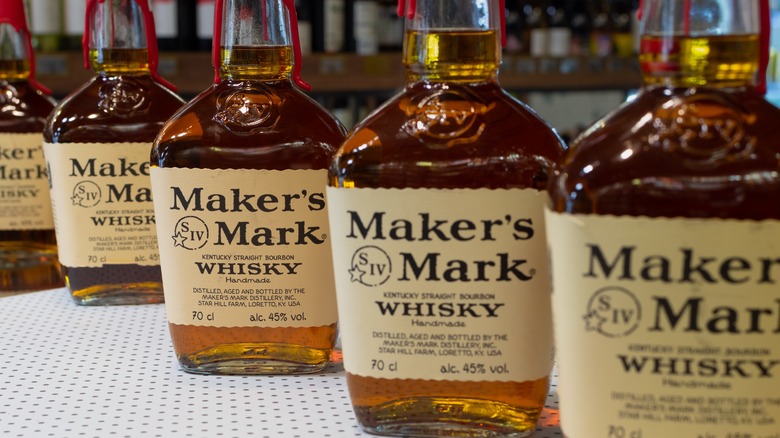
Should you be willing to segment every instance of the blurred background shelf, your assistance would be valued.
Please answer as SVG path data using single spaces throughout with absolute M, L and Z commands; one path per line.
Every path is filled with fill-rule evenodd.
M 503 86 L 509 90 L 518 92 L 592 90 L 621 90 L 626 91 L 637 88 L 642 81 L 636 59 L 617 57 L 575 57 L 547 58 L 507 55 L 504 59 L 499 78 Z M 405 73 L 400 53 L 382 53 L 375 55 L 340 54 L 311 54 L 304 59 L 302 77 L 313 86 L 312 94 L 384 93 L 397 91 L 404 85 Z M 209 52 L 170 52 L 160 54 L 160 74 L 177 86 L 180 94 L 190 98 L 212 85 L 213 69 Z M 55 96 L 62 98 L 95 75 L 84 68 L 81 54 L 76 52 L 40 53 L 37 58 L 37 75 L 40 82 L 53 90 Z
M 535 57 L 520 55 L 505 55 L 499 77 L 501 84 L 521 100 L 527 103 L 559 130 L 565 138 L 571 138 L 587 125 L 624 101 L 629 94 L 641 85 L 641 77 L 636 59 L 631 57 Z M 314 53 L 304 58 L 302 76 L 314 88 L 309 94 L 337 116 L 349 128 L 363 118 L 402 88 L 405 81 L 405 72 L 399 52 L 384 52 L 374 55 L 359 55 L 352 53 Z M 212 84 L 214 74 L 210 54 L 206 52 L 161 52 L 159 73 L 178 87 L 179 94 L 186 99 L 194 97 Z M 85 69 L 80 52 L 44 52 L 37 56 L 38 81 L 52 89 L 55 98 L 61 99 L 91 78 L 94 73 Z
M 502 85 L 542 116 L 566 138 L 571 138 L 626 100 L 642 83 L 636 59 L 639 40 L 636 16 L 639 0 L 506 0 L 506 44 L 500 80 Z M 398 91 L 404 85 L 405 73 L 401 61 L 403 20 L 396 15 L 397 0 L 296 0 L 303 55 L 303 78 L 313 86 L 311 95 L 350 127 Z M 152 0 L 160 52 L 160 73 L 177 86 L 182 97 L 191 98 L 207 88 L 213 77 L 210 55 L 215 0 Z M 86 0 L 25 0 L 28 4 L 33 40 L 38 58 L 40 82 L 54 90 L 55 97 L 62 98 L 92 76 L 82 65 L 81 48 Z M 780 32 L 774 32 L 772 39 L 773 55 L 769 70 L 770 100 L 780 104 L 778 52 L 780 48 Z M 773 29 L 780 29 L 780 0 L 771 0 Z

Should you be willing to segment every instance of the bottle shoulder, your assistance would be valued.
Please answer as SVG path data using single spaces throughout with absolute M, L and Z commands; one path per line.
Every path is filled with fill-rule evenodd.
M 338 120 L 315 101 L 288 83 L 251 81 L 223 81 L 210 87 L 179 110 L 165 125 L 156 138 L 152 158 L 160 166 L 213 166 L 229 168 L 287 168 L 297 166 L 303 168 L 325 168 L 346 134 L 346 130 Z M 204 163 L 203 156 L 211 157 L 211 163 Z
M 482 187 L 486 181 L 472 175 L 491 175 L 497 185 L 501 185 L 504 179 L 510 185 L 527 185 L 529 178 L 535 181 L 542 179 L 553 170 L 564 151 L 563 142 L 551 127 L 528 107 L 512 97 L 495 83 L 475 84 L 433 84 L 419 83 L 408 86 L 353 129 L 338 154 L 332 170 L 332 177 L 341 179 L 364 173 L 382 173 L 386 181 L 394 173 L 393 179 L 402 185 L 402 178 L 418 174 L 430 176 L 436 174 L 436 180 L 448 179 L 451 186 L 460 184 Z
M 34 87 L 27 81 L 0 81 L 0 132 L 42 132 L 46 119 L 54 109 L 56 103 L 53 99 Z
M 596 123 L 572 143 L 562 162 L 562 171 L 575 172 L 587 169 L 586 175 L 595 175 L 597 167 L 607 174 L 614 168 L 636 166 L 647 172 L 666 170 L 686 171 L 703 175 L 728 171 L 734 166 L 760 165 L 762 158 L 772 157 L 780 151 L 780 125 L 776 121 L 780 119 L 780 109 L 754 93 L 728 93 L 716 90 L 668 92 L 659 89 L 641 92 L 633 101 L 626 103 Z
M 81 142 L 150 142 L 166 120 L 172 116 L 184 103 L 183 99 L 148 76 L 108 76 L 97 75 L 65 98 L 47 120 L 44 132 L 45 139 L 54 143 Z
M 525 134 L 544 139 L 544 144 L 549 146 L 548 154 L 555 156 L 563 153 L 564 145 L 553 129 L 529 107 L 510 95 L 496 84 L 418 84 L 407 88 L 386 102 L 354 128 L 345 148 L 345 153 L 353 143 L 355 148 L 364 149 L 362 138 L 367 131 L 379 136 L 370 146 L 381 146 L 385 148 L 406 147 L 415 144 L 431 150 L 461 146 L 472 147 L 484 144 L 497 144 L 511 148 L 531 147 L 530 143 L 522 144 L 517 142 L 515 136 Z
M 780 110 L 751 90 L 729 91 L 710 89 L 659 89 L 646 90 L 596 124 L 574 141 L 561 163 L 560 173 L 549 190 L 558 208 L 584 212 L 607 211 L 616 214 L 628 214 L 705 217 L 710 216 L 733 217 L 740 209 L 747 213 L 747 204 L 758 197 L 780 196 L 780 177 L 777 172 L 780 147 Z M 770 210 L 756 205 L 750 215 L 759 215 Z M 780 217 L 780 209 L 774 213 L 766 213 Z
M 152 101 L 163 110 L 172 111 L 178 110 L 185 102 L 181 97 L 153 79 L 150 75 L 124 75 L 112 76 L 96 75 L 63 99 L 56 108 L 63 111 L 81 109 L 76 106 L 89 105 L 109 109 L 120 104 L 129 105 L 138 105 L 140 101 Z

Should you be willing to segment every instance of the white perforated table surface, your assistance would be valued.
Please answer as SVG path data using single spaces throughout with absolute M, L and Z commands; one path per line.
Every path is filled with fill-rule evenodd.
M 354 418 L 348 395 L 342 365 L 334 364 L 321 374 L 288 376 L 202 376 L 187 374 L 179 369 L 172 349 L 163 305 L 100 307 L 75 306 L 65 288 L 50 291 L 30 293 L 0 299 L 0 325 L 2 329 L 0 371 L 0 437 L 229 437 L 295 437 L 337 438 L 373 436 L 361 431 Z M 558 421 L 555 385 L 534 438 L 561 437 Z

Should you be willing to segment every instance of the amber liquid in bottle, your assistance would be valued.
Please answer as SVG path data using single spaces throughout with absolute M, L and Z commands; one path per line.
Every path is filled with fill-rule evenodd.
M 0 230 L 0 293 L 30 290 L 52 289 L 63 286 L 63 280 L 58 262 L 55 234 L 53 229 L 45 230 Z M 45 120 L 54 108 L 54 102 L 32 86 L 27 80 L 30 74 L 30 65 L 28 60 L 0 60 L 0 133 L 39 133 L 43 131 Z
M 757 70 L 759 44 L 756 36 L 710 36 L 699 38 L 678 37 L 666 47 L 679 47 L 679 51 L 671 56 L 650 52 L 641 54 L 645 85 L 635 99 L 613 112 L 575 141 L 562 162 L 560 175 L 550 187 L 551 209 L 558 213 L 627 217 L 729 219 L 759 221 L 780 219 L 778 160 L 780 152 L 780 111 L 755 90 L 753 83 Z M 691 296 L 710 297 L 704 281 L 691 288 Z M 711 345 L 710 332 L 699 335 L 698 345 Z M 744 286 L 745 301 L 756 299 L 749 283 Z M 658 38 L 646 37 L 643 42 L 646 47 L 657 47 Z M 654 427 L 674 431 L 678 425 L 670 421 Z M 590 233 L 590 239 L 608 241 L 606 236 Z M 588 291 L 559 291 L 554 294 L 583 294 Z M 577 378 L 577 372 L 565 371 L 562 361 L 562 372 L 572 372 L 567 381 Z M 669 235 L 668 241 L 684 240 L 683 236 Z M 567 433 L 577 437 L 580 432 L 576 427 Z M 716 234 L 711 238 L 718 242 L 720 237 Z M 703 433 L 708 428 L 700 422 Z M 576 360 L 571 366 L 577 368 Z
M 751 85 L 757 70 L 758 37 L 734 35 L 676 39 L 674 44 L 680 52 L 663 60 L 656 54 L 646 53 L 641 56 L 642 64 L 648 65 L 644 88 L 635 100 L 615 112 L 575 142 L 561 169 L 562 177 L 550 190 L 556 212 L 658 217 L 725 218 L 761 220 L 780 217 L 780 205 L 772 200 L 780 196 L 780 180 L 777 176 L 777 155 L 780 151 L 779 109 L 765 100 Z M 664 68 L 658 62 L 680 66 L 674 69 Z M 645 38 L 645 44 L 653 44 L 657 39 Z
M 152 164 L 161 168 L 248 169 L 282 170 L 293 169 L 326 169 L 345 134 L 342 127 L 330 114 L 293 86 L 289 78 L 292 64 L 292 53 L 289 46 L 271 46 L 249 47 L 235 46 L 221 51 L 221 81 L 196 97 L 164 127 L 152 152 Z M 170 328 L 174 349 L 182 368 L 188 372 L 210 374 L 251 374 L 316 372 L 325 367 L 333 349 L 337 332 L 337 325 L 297 328 L 189 326 L 170 323 Z M 244 97 L 220 116 L 214 116 L 220 97 L 232 94 Z M 273 128 L 254 129 L 255 122 L 274 116 L 278 121 Z M 253 103 L 253 94 L 260 90 L 263 95 Z M 269 96 L 275 104 L 267 106 Z M 255 90 L 242 95 L 242 90 Z
M 444 189 L 487 188 L 495 189 L 522 188 L 544 190 L 563 149 L 559 139 L 548 126 L 524 106 L 509 96 L 494 78 L 500 62 L 496 33 L 489 31 L 454 31 L 421 33 L 407 30 L 407 50 L 404 61 L 409 71 L 408 85 L 403 92 L 386 103 L 374 114 L 357 126 L 345 143 L 330 173 L 332 186 L 348 188 L 431 188 Z M 423 436 L 430 436 L 432 429 L 440 429 L 443 436 L 520 436 L 534 430 L 549 390 L 549 377 L 523 382 L 460 381 L 374 378 L 347 373 L 347 380 L 354 410 L 361 425 L 367 430 L 382 434 L 421 434 L 411 424 L 421 425 Z M 450 128 L 457 123 L 427 123 L 423 117 L 415 119 L 427 98 L 446 90 L 447 99 L 439 100 L 441 121 L 481 112 L 484 123 L 467 126 L 456 133 Z M 421 38 L 426 39 L 427 52 L 422 56 L 414 49 Z
M 93 71 L 102 72 L 64 100 L 44 130 L 44 141 L 51 143 L 125 143 L 143 142 L 151 144 L 167 119 L 184 104 L 179 97 L 155 81 L 149 73 L 147 49 L 104 49 L 99 51 L 93 49 L 90 54 Z M 81 267 L 63 266 L 67 284 L 75 301 L 81 304 L 134 304 L 163 302 L 161 271 L 159 265 L 151 266 L 136 264 L 106 264 L 100 267 Z M 113 90 L 109 94 L 102 90 Z

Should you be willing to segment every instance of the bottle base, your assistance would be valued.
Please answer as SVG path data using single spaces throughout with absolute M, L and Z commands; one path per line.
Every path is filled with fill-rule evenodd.
M 78 305 L 93 306 L 118 305 L 158 304 L 164 302 L 164 297 L 162 284 L 154 282 L 144 282 L 140 283 L 118 284 L 107 284 L 95 285 L 87 288 L 71 291 L 71 296 Z
M 15 244 L 11 242 L 3 242 L 0 246 L 0 293 L 13 292 L 25 292 L 59 288 L 65 285 L 60 266 L 57 260 L 57 252 L 56 247 L 42 246 L 31 246 L 27 244 Z
M 373 407 L 353 406 L 354 410 L 362 429 L 369 433 L 386 436 L 445 437 L 507 437 L 516 438 L 528 436 L 534 431 L 542 409 L 523 409 L 494 401 L 477 399 L 435 397 L 433 398 L 416 398 L 399 400 Z
M 298 345 L 267 343 L 238 343 L 222 345 L 187 355 L 182 354 L 178 355 L 180 366 L 186 372 L 196 374 L 221 375 L 263 375 L 286 374 L 307 374 L 320 372 L 327 366 L 331 351 L 330 349 L 317 349 Z

